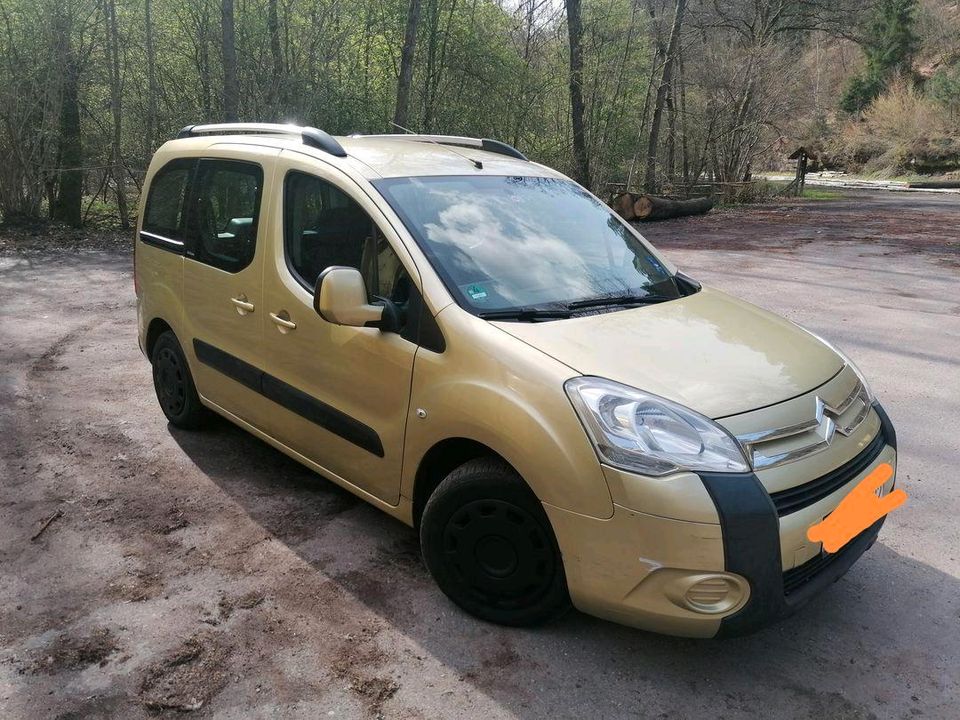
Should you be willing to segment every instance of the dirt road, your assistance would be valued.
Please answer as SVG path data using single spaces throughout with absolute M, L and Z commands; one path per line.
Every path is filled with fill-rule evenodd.
M 863 366 L 900 431 L 900 483 L 911 499 L 890 517 L 877 544 L 845 577 L 793 619 L 750 637 L 726 641 L 691 641 L 654 636 L 572 613 L 556 625 L 534 630 L 503 629 L 470 619 L 444 599 L 421 566 L 414 533 L 223 421 L 196 435 L 169 429 L 153 398 L 148 365 L 137 349 L 130 254 L 124 250 L 91 251 L 82 240 L 69 250 L 49 249 L 45 238 L 0 242 L 0 718 L 138 718 L 187 711 L 191 717 L 588 718 L 640 717 L 960 718 L 960 439 L 960 200 L 943 196 L 862 195 L 839 201 L 741 210 L 643 228 L 690 275 L 786 315 L 837 342 Z

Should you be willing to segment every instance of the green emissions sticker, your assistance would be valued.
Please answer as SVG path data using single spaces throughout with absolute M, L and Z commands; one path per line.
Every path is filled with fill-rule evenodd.
M 481 302 L 486 300 L 488 296 L 486 289 L 482 285 L 476 284 L 469 284 L 465 289 L 467 294 L 472 300 Z

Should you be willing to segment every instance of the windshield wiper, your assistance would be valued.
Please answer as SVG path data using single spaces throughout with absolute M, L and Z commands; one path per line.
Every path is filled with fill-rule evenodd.
M 658 294 L 648 294 L 644 295 L 628 295 L 600 297 L 566 303 L 566 307 L 570 310 L 575 310 L 589 308 L 615 306 L 635 306 L 658 303 L 677 299 L 674 297 Z
M 491 320 L 508 320 L 531 321 L 543 319 L 560 319 L 569 318 L 571 314 L 570 310 L 566 309 L 553 309 L 530 307 L 518 308 L 481 312 L 476 315 L 482 319 Z

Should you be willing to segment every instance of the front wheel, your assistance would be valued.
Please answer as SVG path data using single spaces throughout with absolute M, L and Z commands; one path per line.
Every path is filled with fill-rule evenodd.
M 558 617 L 570 606 L 561 556 L 548 519 L 538 499 L 513 469 L 499 459 L 479 458 L 468 462 L 455 470 L 442 481 L 426 504 L 420 526 L 421 546 L 426 564 L 438 585 L 457 605 L 479 618 L 504 625 L 521 626 L 542 623 Z
M 199 428 L 204 418 L 205 411 L 199 399 L 185 356 L 177 339 L 172 331 L 164 331 L 155 342 L 151 356 L 153 371 L 153 380 L 158 401 L 169 422 L 176 427 L 193 430 Z

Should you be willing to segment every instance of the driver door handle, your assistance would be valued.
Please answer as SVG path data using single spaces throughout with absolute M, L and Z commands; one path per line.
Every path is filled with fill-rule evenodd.
M 286 317 L 271 312 L 269 315 L 271 320 L 279 327 L 278 329 L 294 330 L 297 326 L 295 322 Z M 281 311 L 282 315 L 286 315 L 285 311 Z

